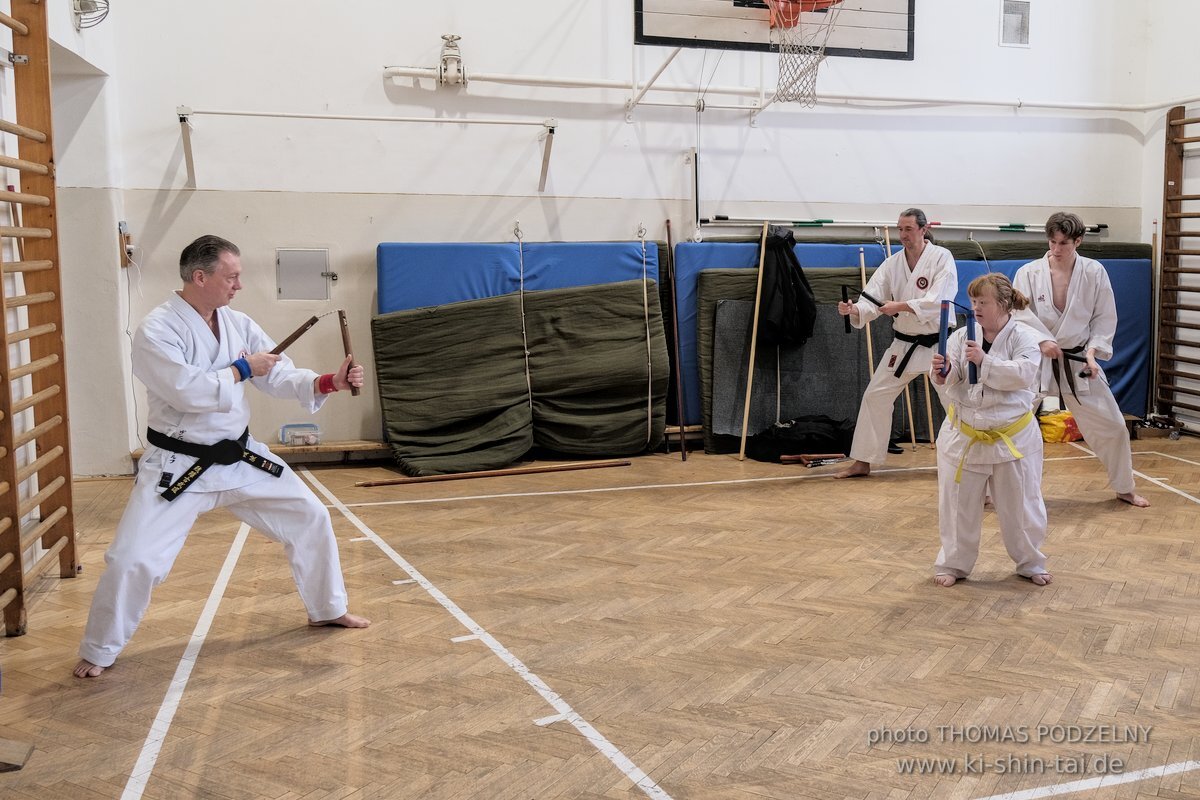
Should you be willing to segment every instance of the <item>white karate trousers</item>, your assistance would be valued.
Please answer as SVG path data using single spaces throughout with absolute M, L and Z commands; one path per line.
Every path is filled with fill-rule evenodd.
M 1105 379 L 1101 377 L 1088 380 L 1088 392 L 1072 393 L 1069 386 L 1061 386 L 1061 396 L 1067 410 L 1071 412 L 1087 446 L 1094 451 L 1106 470 L 1110 486 L 1118 495 L 1135 492 L 1129 432 L 1122 413 Z M 1080 368 L 1076 362 L 1067 361 L 1067 368 Z M 1051 394 L 1059 391 L 1051 377 Z
M 919 347 L 915 350 L 901 377 L 897 378 L 894 374 L 895 367 L 910 344 L 896 340 L 883 355 L 862 397 L 849 458 L 878 466 L 885 463 L 887 458 L 887 447 L 891 432 L 894 406 L 897 398 L 908 384 L 929 371 L 934 348 Z M 887 366 L 893 354 L 897 356 L 891 367 Z M 930 385 L 940 393 L 940 389 L 931 380 Z
M 239 519 L 282 544 L 309 620 L 333 620 L 347 613 L 347 596 L 329 513 L 299 476 L 285 464 L 280 478 L 267 477 L 243 488 L 217 492 L 185 491 L 170 503 L 158 495 L 162 491 L 153 480 L 137 481 L 105 559 L 107 565 L 94 595 L 79 656 L 103 668 L 112 665 L 135 631 L 149 605 L 152 590 L 166 578 L 199 514 L 218 508 L 227 508 Z
M 955 481 L 959 460 L 946 454 L 943 448 L 938 447 L 939 521 L 941 547 L 935 563 L 935 574 L 949 574 L 961 579 L 970 575 L 979 554 L 985 490 L 989 482 L 1003 542 L 1009 555 L 1015 563 L 1017 573 L 1026 577 L 1045 572 L 1045 557 L 1040 550 L 1047 534 L 1047 515 L 1040 489 L 1043 456 L 1041 438 L 1036 440 L 1036 449 L 1021 443 L 1025 458 L 994 464 L 964 465 L 960 482 Z

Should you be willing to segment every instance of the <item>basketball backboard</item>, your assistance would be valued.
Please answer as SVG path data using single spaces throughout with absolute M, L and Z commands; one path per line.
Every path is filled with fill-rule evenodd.
M 634 0 L 636 44 L 740 50 L 774 51 L 769 35 L 768 8 L 765 0 Z M 914 18 L 915 0 L 843 0 L 836 26 L 828 39 L 826 55 L 907 60 L 914 58 Z

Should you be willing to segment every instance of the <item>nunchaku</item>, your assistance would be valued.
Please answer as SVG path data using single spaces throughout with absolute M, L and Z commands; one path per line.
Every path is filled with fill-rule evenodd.
M 347 319 L 344 310 L 339 309 L 311 317 L 269 352 L 275 355 L 280 355 L 290 346 L 311 328 L 323 317 L 333 313 L 338 313 L 345 356 L 350 356 L 352 352 Z M 359 388 L 351 386 L 351 396 L 358 396 L 360 392 Z M 356 364 L 352 361 L 349 368 L 352 369 Z
M 1073 353 L 1064 352 L 1062 354 L 1066 359 L 1086 364 L 1087 360 L 1086 357 Z M 1078 377 L 1084 378 L 1088 378 L 1092 377 L 1092 373 L 1090 367 L 1086 367 L 1078 373 Z
M 878 308 L 883 308 L 883 303 L 864 290 L 860 289 L 859 293 L 861 297 L 867 300 Z M 843 302 L 849 302 L 849 290 L 854 287 L 844 284 L 841 286 Z M 845 320 L 845 333 L 851 333 L 851 326 L 848 315 Z M 898 314 L 890 314 L 893 318 L 898 317 Z
M 949 321 L 951 305 L 963 310 L 966 315 L 967 335 L 968 341 L 976 341 L 975 316 L 973 310 L 963 306 L 952 300 L 942 300 L 941 305 L 941 314 L 940 318 L 938 352 L 943 358 L 943 365 L 939 373 L 944 377 L 949 371 L 949 365 L 946 361 L 947 347 L 947 341 L 949 333 Z M 968 369 L 968 379 L 970 384 L 974 385 L 978 383 L 977 367 L 973 362 L 969 362 Z

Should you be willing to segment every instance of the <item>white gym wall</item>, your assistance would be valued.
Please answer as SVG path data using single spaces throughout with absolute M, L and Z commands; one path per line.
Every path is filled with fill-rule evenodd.
M 667 48 L 632 46 L 632 0 L 411 3 L 365 0 L 340 7 L 306 0 L 287 3 L 114 1 L 109 19 L 79 35 L 70 25 L 68 0 L 49 0 L 56 20 L 55 116 L 75 472 L 82 474 L 127 472 L 146 402 L 130 385 L 124 331 L 127 294 L 134 323 L 178 285 L 179 249 L 202 232 L 227 236 L 242 248 L 246 287 L 235 303 L 280 340 L 310 315 L 341 307 L 348 311 L 358 358 L 371 370 L 369 324 L 374 308 L 374 248 L 380 241 L 505 241 L 518 219 L 527 240 L 632 239 L 640 222 L 658 239 L 669 216 L 678 236 L 692 233 L 691 173 L 684 153 L 701 147 L 701 214 L 891 219 L 902 206 L 922 205 L 934 219 L 979 222 L 1041 222 L 1051 210 L 1066 208 L 1111 226 L 1108 240 L 1147 241 L 1161 205 L 1162 112 L 1060 110 L 930 103 L 897 108 L 821 105 L 812 110 L 772 105 L 751 127 L 749 113 L 709 109 L 699 119 L 692 108 L 638 107 L 627 124 L 623 105 L 630 91 L 471 84 L 466 89 L 436 88 L 432 80 L 384 79 L 384 66 L 436 67 L 443 33 L 459 34 L 466 71 L 604 80 L 647 79 L 670 54 Z M 1200 9 L 1187 0 L 1033 0 L 1030 48 L 998 46 L 1000 0 L 918 0 L 914 62 L 834 58 L 822 65 L 818 93 L 956 100 L 1118 105 L 1192 97 L 1198 57 L 1185 38 L 1200 19 Z M 542 154 L 538 127 L 193 116 L 192 140 L 198 188 L 189 189 L 176 106 L 198 109 L 384 116 L 557 120 L 547 191 L 536 191 Z M 774 79 L 773 56 L 685 49 L 658 79 L 666 85 L 759 86 Z M 329 303 L 275 300 L 274 250 L 279 247 L 327 247 L 337 280 Z M 355 400 L 339 395 L 316 417 L 326 440 L 380 437 L 379 408 L 372 389 Z M 326 319 L 288 351 L 300 363 L 327 372 L 341 360 L 336 323 Z M 254 434 L 270 442 L 282 423 L 308 420 L 293 404 L 256 399 Z M 138 250 L 141 275 L 118 265 L 117 220 L 127 220 Z M 647 99 L 691 103 L 695 95 L 651 93 Z

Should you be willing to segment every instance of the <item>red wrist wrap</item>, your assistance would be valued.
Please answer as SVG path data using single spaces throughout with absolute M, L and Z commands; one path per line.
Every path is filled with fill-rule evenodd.
M 318 389 L 321 394 L 328 394 L 336 392 L 337 389 L 334 383 L 334 374 L 322 374 L 318 380 Z

